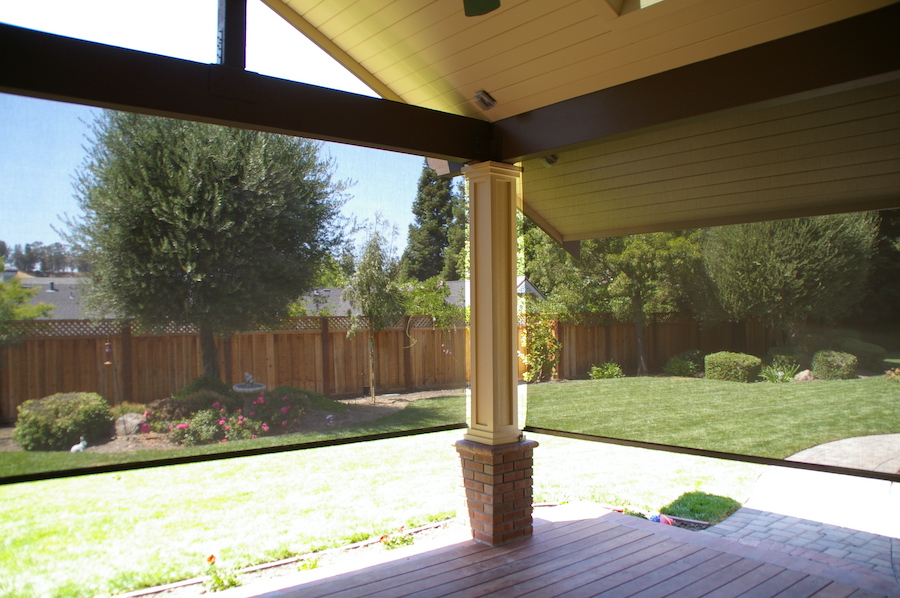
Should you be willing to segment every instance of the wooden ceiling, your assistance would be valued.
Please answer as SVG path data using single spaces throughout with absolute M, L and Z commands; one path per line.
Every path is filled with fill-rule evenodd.
M 877 32 L 878 19 L 852 19 L 893 4 L 890 0 L 583 0 L 503 0 L 501 8 L 482 17 L 465 18 L 461 0 L 263 0 L 387 99 L 493 123 L 492 152 L 496 159 L 523 162 L 523 211 L 560 242 L 598 237 L 837 212 L 900 206 L 900 102 L 896 34 Z M 487 111 L 473 99 L 485 89 L 498 103 Z M 867 46 L 867 36 L 895 42 L 877 48 Z M 543 159 L 552 154 L 552 167 Z
M 263 0 L 385 98 L 445 112 L 496 121 L 573 98 L 835 22 L 891 4 L 888 0 L 503 0 L 500 9 L 480 17 L 465 17 L 461 0 Z M 497 101 L 496 107 L 485 112 L 474 100 L 475 93 L 486 89 Z

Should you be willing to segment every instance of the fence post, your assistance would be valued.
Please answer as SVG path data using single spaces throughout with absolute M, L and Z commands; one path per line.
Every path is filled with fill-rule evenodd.
M 329 317 L 321 317 L 321 341 L 322 363 L 322 374 L 323 380 L 322 385 L 323 393 L 326 397 L 330 397 L 332 393 L 330 385 L 332 377 L 333 357 L 330 345 Z
M 125 322 L 121 331 L 121 362 L 112 366 L 117 369 L 120 380 L 122 396 L 121 398 L 123 402 L 132 402 L 132 363 L 131 322 Z
M 403 361 L 404 369 L 404 385 L 407 391 L 413 391 L 412 362 L 412 342 L 409 336 L 410 324 L 410 315 L 403 315 L 401 322 L 402 330 L 401 335 L 405 335 L 408 337 L 402 340 Z

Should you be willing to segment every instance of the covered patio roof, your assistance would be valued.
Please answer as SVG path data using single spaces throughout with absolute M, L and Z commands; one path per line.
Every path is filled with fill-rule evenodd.
M 560 242 L 596 237 L 775 218 L 900 206 L 900 46 L 896 43 L 900 6 L 885 0 L 807 0 L 799 4 L 765 0 L 579 0 L 558 3 L 504 0 L 500 9 L 481 17 L 464 17 L 461 2 L 266 0 L 267 4 L 387 99 L 378 100 L 258 75 L 232 66 L 199 64 L 0 25 L 0 91 L 260 129 L 467 162 L 491 160 L 524 164 L 524 211 Z M 497 103 L 487 110 L 474 99 L 485 90 Z

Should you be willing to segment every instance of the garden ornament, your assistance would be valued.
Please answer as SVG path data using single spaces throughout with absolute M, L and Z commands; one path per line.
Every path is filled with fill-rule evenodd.
M 73 445 L 70 449 L 70 453 L 75 453 L 84 452 L 84 451 L 88 444 L 84 436 L 80 436 L 80 443 Z

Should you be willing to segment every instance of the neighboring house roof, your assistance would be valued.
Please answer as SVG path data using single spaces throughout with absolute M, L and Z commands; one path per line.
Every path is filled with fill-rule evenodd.
M 337 316 L 349 315 L 360 315 L 359 310 L 353 308 L 349 301 L 342 299 L 345 289 L 319 288 L 304 296 L 301 300 L 310 315 L 318 315 L 324 313 Z M 448 281 L 444 283 L 450 290 L 446 301 L 464 308 L 467 302 L 469 283 L 468 279 L 460 281 Z M 518 276 L 517 281 L 517 294 L 531 294 L 542 300 L 546 300 L 545 295 L 538 289 L 525 276 Z
M 31 304 L 35 305 L 41 303 L 53 305 L 53 310 L 49 318 L 41 318 L 39 319 L 68 320 L 78 320 L 86 318 L 80 302 L 82 278 L 29 277 L 20 279 L 22 288 L 36 289 L 40 290 L 31 299 Z
M 306 308 L 309 315 L 330 315 L 335 316 L 358 315 L 360 312 L 352 307 L 349 301 L 343 300 L 344 289 L 328 288 L 319 288 L 314 290 L 301 298 L 301 302 Z

